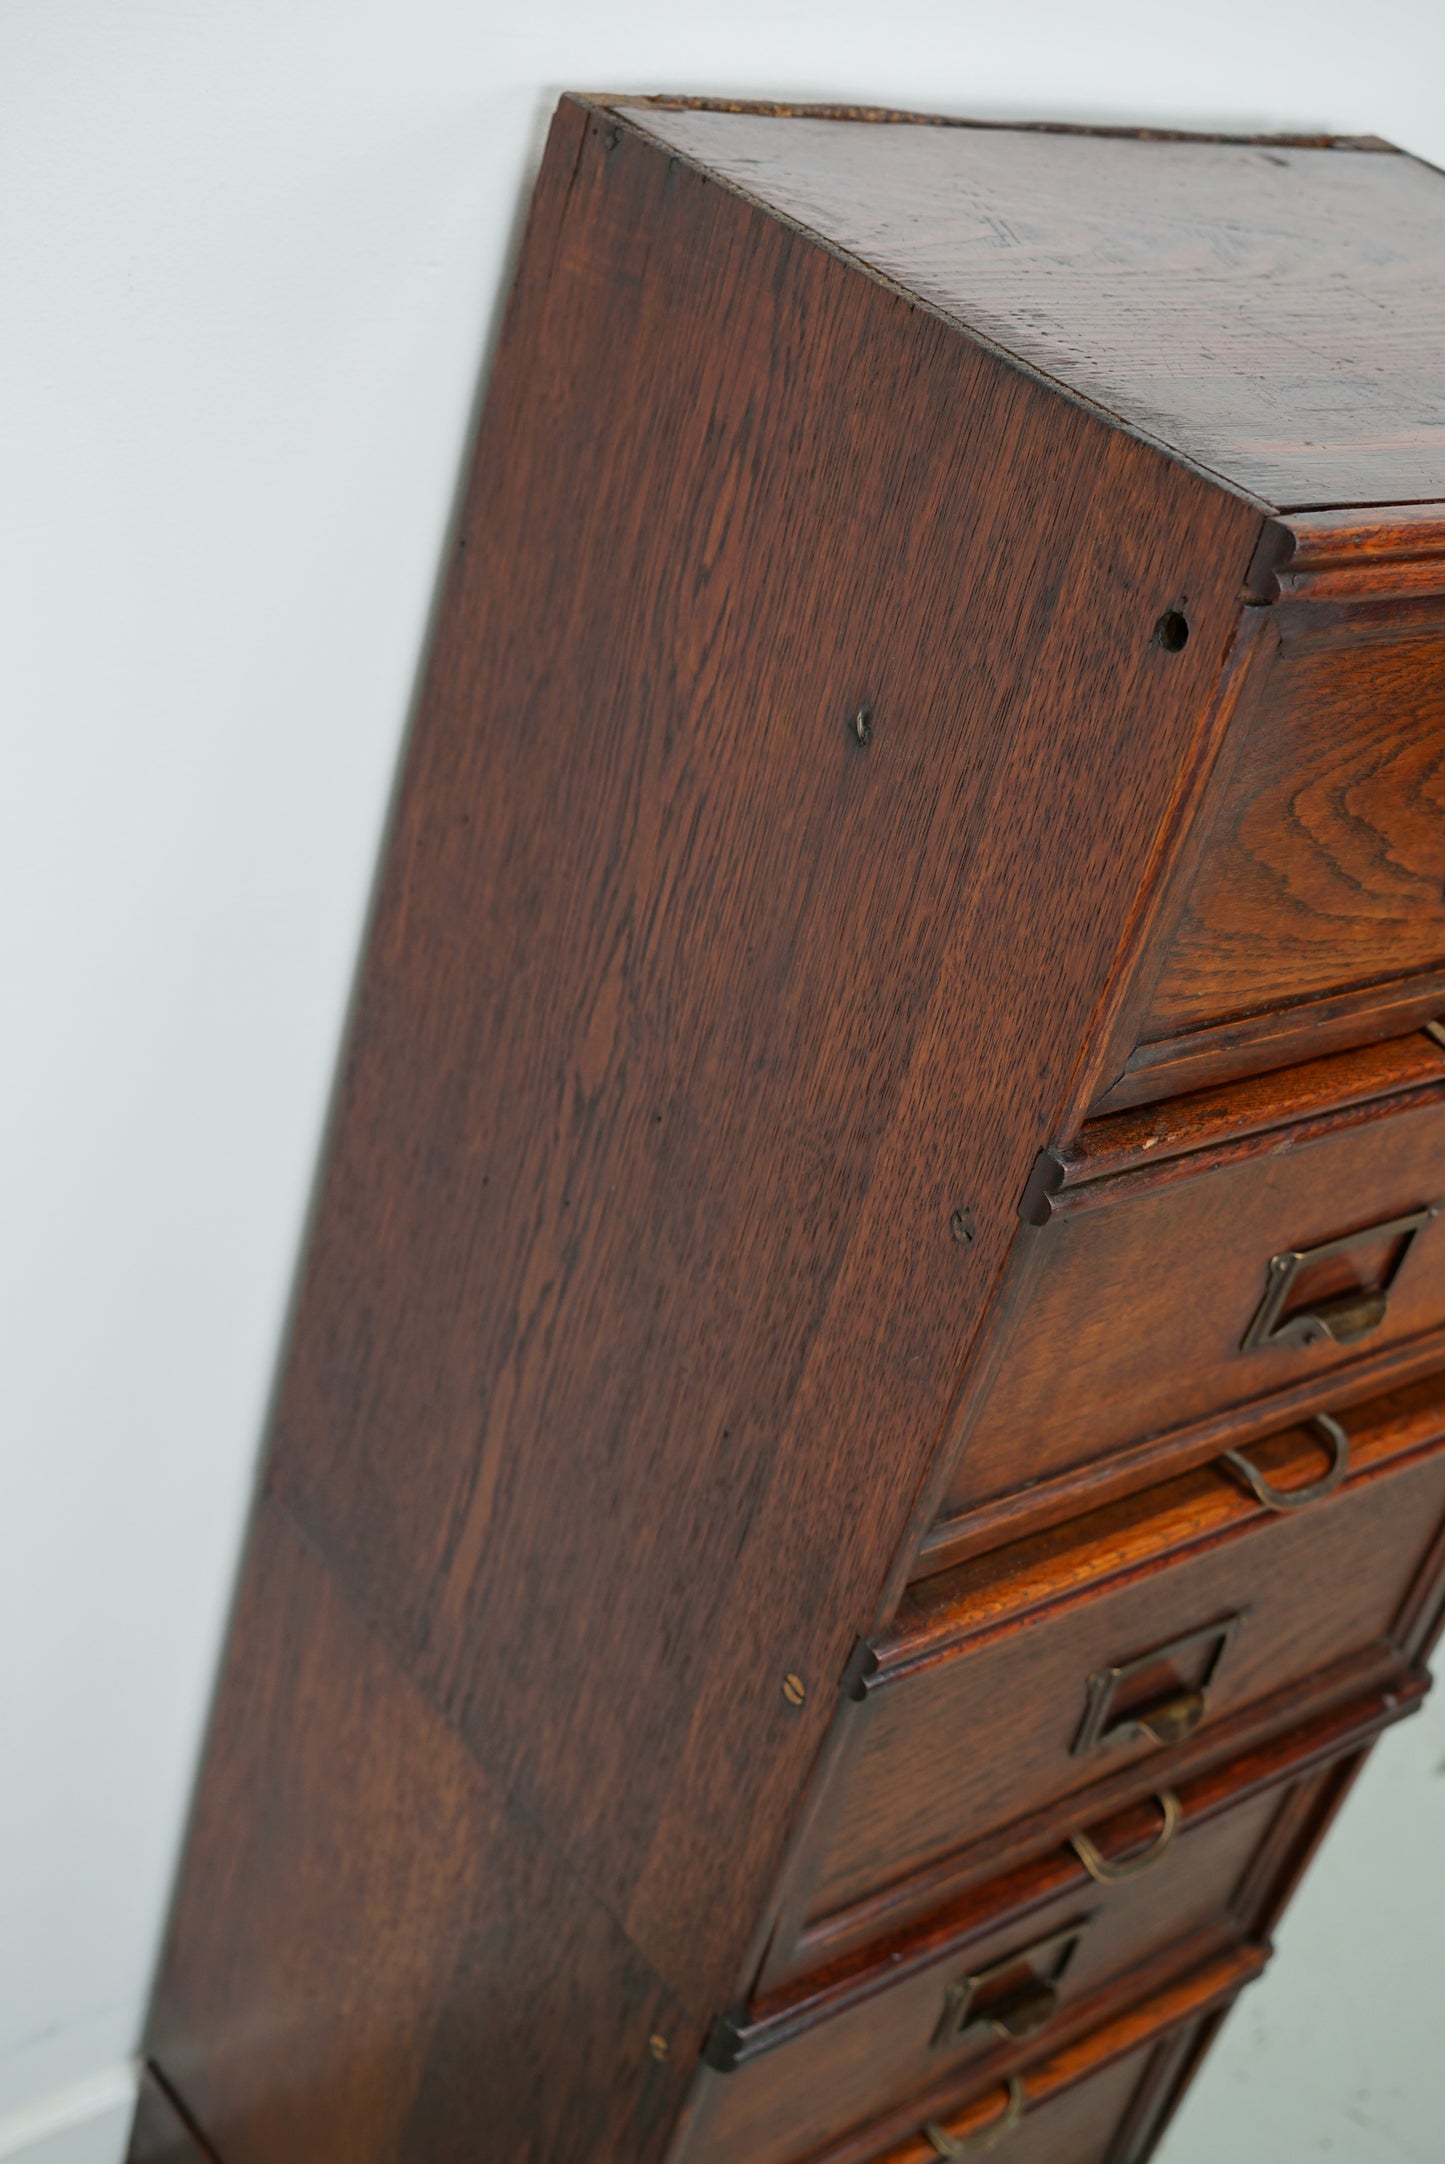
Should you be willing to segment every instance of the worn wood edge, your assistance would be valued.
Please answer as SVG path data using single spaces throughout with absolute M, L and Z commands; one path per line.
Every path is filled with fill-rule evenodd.
M 1049 1479 L 982 1502 L 957 1515 L 936 1521 L 919 1545 L 913 1580 L 931 1577 L 983 1552 L 1006 1545 L 1204 1464 L 1227 1449 L 1255 1443 L 1324 1411 L 1338 1412 L 1422 1379 L 1445 1365 L 1445 1325 L 1365 1355 L 1346 1368 L 1328 1371 L 1158 1434 Z
M 679 93 L 577 92 L 608 111 L 619 106 L 742 114 L 764 117 L 815 119 L 1031 133 L 1051 133 L 1151 141 L 1217 143 L 1410 156 L 1401 147 L 1375 135 L 1340 135 L 1328 133 L 1278 134 L 1179 129 L 1127 123 L 1102 123 L 967 116 L 863 104 L 725 98 Z
M 1248 1935 L 1260 1940 L 1269 1939 L 1372 1750 L 1378 1731 L 1352 1753 L 1346 1753 L 1322 1769 L 1322 1776 L 1287 1799 L 1281 1814 L 1290 1821 L 1281 1836 L 1263 1845 L 1237 1890 L 1235 1904 Z M 1413 1710 L 1417 1710 L 1426 1693 L 1423 1688 Z
M 1097 1597 L 1101 1592 L 1231 1543 L 1268 1523 L 1273 1513 L 1240 1485 L 1220 1474 L 1216 1501 L 1207 1518 L 1181 1534 L 1170 1530 L 1167 1498 L 1154 1526 L 1143 1519 L 1137 1544 L 1122 1551 L 1118 1534 L 1098 1533 L 1090 1524 L 1093 1513 L 1047 1530 L 1069 1535 L 1076 1524 L 1083 1553 L 1101 1540 L 1102 1559 L 1095 1568 L 1044 1594 L 1029 1593 L 1030 1572 L 1020 1572 L 1014 1599 L 1001 1589 L 980 1614 L 977 1587 L 966 1579 L 950 1592 L 946 1578 L 932 1576 L 927 1582 L 934 1610 L 897 1623 L 890 1634 L 873 1642 L 877 1663 L 862 1684 L 868 1699 L 942 1659 L 953 1660 L 964 1647 L 977 1648 L 1037 1618 Z M 1354 1464 L 1342 1485 L 1312 1508 L 1324 1511 L 1445 1451 L 1445 1404 L 1439 1398 L 1372 1433 L 1352 1433 Z M 1029 1544 L 1029 1536 L 991 1552 L 1004 1569 L 1004 1590 L 1011 1549 Z M 1308 1441 L 1294 1456 L 1314 1462 L 1315 1445 Z M 1153 1498 L 1146 1488 L 1138 1498 L 1146 1506 Z
M 1196 1140 L 1186 1150 L 1160 1151 L 1125 1170 L 1116 1170 L 1106 1161 L 1090 1163 L 1086 1155 L 1076 1161 L 1076 1177 L 1071 1184 L 1066 1171 L 1057 1188 L 1042 1199 L 1050 1221 L 1148 1194 L 1205 1173 L 1288 1151 L 1292 1153 L 1371 1126 L 1384 1119 L 1429 1109 L 1445 1100 L 1445 1074 L 1432 1081 L 1408 1083 L 1396 1091 L 1330 1107 L 1304 1118 L 1254 1127 L 1249 1131 Z M 1442 1196 L 1421 1193 L 1420 1207 Z M 1441 1172 L 1441 1195 L 1445 1197 L 1445 1169 Z
M 1024 1862 L 1016 1874 L 1029 1882 L 993 1911 L 981 1912 L 975 1897 L 965 1919 L 950 1922 L 948 1904 L 923 1906 L 900 1931 L 863 1933 L 859 1926 L 875 1905 L 871 1900 L 819 1919 L 798 1939 L 796 1970 L 786 1986 L 754 2002 L 741 2029 L 740 2066 L 949 1957 L 983 1935 L 993 1936 L 1013 1923 L 1024 1929 L 1033 1913 L 1074 1893 L 1086 1901 L 1093 1882 L 1071 1848 L 1064 1841 Z M 1413 1689 L 1375 1692 L 1302 1723 L 1283 1738 L 1211 1762 L 1174 1786 L 1183 1810 L 1179 1838 L 1260 1797 L 1314 1773 L 1414 1711 L 1426 1692 L 1423 1677 Z M 1157 1817 L 1146 1800 L 1137 1798 L 1096 1819 L 1073 1813 L 1064 1821 L 1074 1832 L 1086 1826 L 1109 1856 L 1125 1859 L 1146 1850 L 1157 1835 Z M 849 1948 L 830 1963 L 818 1957 L 844 1940 Z M 897 1914 L 896 1899 L 883 1914 Z
M 1246 584 L 1248 598 L 1256 602 L 1331 600 L 1354 596 L 1381 598 L 1418 592 L 1445 592 L 1445 502 L 1420 500 L 1407 503 L 1331 508 L 1282 513 L 1265 524 Z
M 1212 826 L 1211 809 L 1221 800 L 1243 751 L 1248 732 L 1239 720 L 1260 697 L 1279 639 L 1273 612 L 1242 604 L 1240 614 L 1197 740 L 1197 755 L 1183 781 L 1172 818 L 1159 835 L 1158 847 L 1105 991 L 1086 1036 L 1069 1092 L 1069 1112 L 1057 1139 L 1067 1143 L 1088 1114 L 1096 1112 L 1130 1071 L 1130 1063 L 1193 878 L 1202 858 Z
M 1022 2069 L 1029 2109 L 1040 2107 L 1145 2047 L 1162 2041 L 1188 2023 L 1232 2000 L 1268 1964 L 1269 1948 L 1246 1944 L 1208 1959 L 1170 1982 L 1163 1982 L 1086 2033 Z M 959 2139 L 981 2131 L 998 2116 L 998 2076 L 983 2068 L 966 2080 L 943 2080 L 911 2104 L 812 2154 L 806 2164 L 936 2164 L 935 2152 L 916 2130 L 920 2120 L 931 2120 Z
M 1360 1050 L 1413 1033 L 1445 1005 L 1445 969 L 1412 973 L 1205 1024 L 1173 1036 L 1139 1042 L 1113 1083 L 1093 1100 L 1087 1111 L 1091 1119 L 1152 1104 L 1168 1097 L 1192 1095 L 1351 1050 Z M 1324 1035 L 1324 1047 L 1311 1049 L 1310 1037 Z
M 968 340 L 1003 365 L 1225 495 L 1269 518 L 1278 508 L 1247 489 L 1238 480 L 1195 459 L 1107 405 L 1054 376 L 995 339 L 969 319 L 943 306 L 803 221 L 647 127 L 645 116 L 649 105 L 658 110 L 709 110 L 704 102 L 613 98 L 609 101 L 567 93 L 595 113 L 607 116 L 664 156 L 691 169 L 710 184 L 727 191 L 935 321 Z M 743 111 L 749 108 L 722 103 L 717 110 Z
M 1174 2030 L 1152 2054 L 1143 2078 L 1118 2130 L 1107 2164 L 1144 2164 L 1156 2147 L 1191 2081 L 1199 2070 L 1234 2001 L 1227 2000 L 1187 2027 Z
M 1088 1181 L 1216 1150 L 1221 1142 L 1273 1136 L 1304 1119 L 1323 1117 L 1369 1105 L 1385 1112 L 1405 1093 L 1445 1079 L 1445 1050 L 1424 1031 L 1417 1031 L 1373 1045 L 1351 1047 L 1281 1071 L 1264 1083 L 1251 1076 L 1145 1106 L 1116 1111 L 1087 1122 L 1070 1144 L 1055 1147 L 1065 1191 Z
M 919 1919 L 973 1894 L 990 1880 L 1024 1869 L 1036 1857 L 1047 1856 L 1077 1828 L 1107 1824 L 1146 1805 L 1159 1786 L 1160 1768 L 1146 1760 L 1047 1805 L 1005 1829 L 923 1865 L 879 1889 L 809 1919 L 791 1956 L 790 1978 L 810 1974 L 908 1928 Z M 1430 1690 L 1429 1674 L 1387 1649 L 1349 1658 L 1312 1680 L 1312 1688 L 1285 1687 L 1171 1754 L 1167 1778 L 1178 1787 L 1277 1747 L 1281 1738 L 1306 1729 L 1319 1740 L 1315 1758 L 1301 1757 L 1300 1776 L 1413 1714 Z

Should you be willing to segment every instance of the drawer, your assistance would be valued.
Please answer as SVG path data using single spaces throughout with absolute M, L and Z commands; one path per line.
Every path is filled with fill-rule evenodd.
M 1341 1055 L 1275 1076 L 1092 1122 L 1062 1158 L 1044 1160 L 1025 1210 L 1039 1221 L 995 1382 L 973 1415 L 942 1514 L 951 1520 L 1014 1491 L 1081 1471 L 1148 1438 L 1162 1437 L 1295 1386 L 1327 1394 L 1332 1376 L 1362 1358 L 1379 1358 L 1445 1325 L 1445 1229 L 1432 1215 L 1445 1193 L 1445 1052 L 1421 1034 L 1391 1047 Z
M 1260 1971 L 1264 1952 L 1241 1942 L 1207 1955 L 1182 1947 L 1167 1976 L 1129 1975 L 1111 1992 L 1081 1997 L 1071 2021 L 1025 2045 L 961 2058 L 955 2048 L 914 2043 L 919 2021 L 950 2017 L 950 1965 L 934 1963 L 937 1975 L 886 1984 L 873 2019 L 893 2022 L 897 2059 L 888 2070 L 867 2041 L 859 2009 L 831 2019 L 831 2034 L 814 2027 L 730 2072 L 706 2071 L 674 2164 L 863 2164 L 863 2160 L 939 2159 L 949 2142 L 973 2142 L 979 2154 L 993 2143 L 1011 2158 L 1058 2159 L 1056 2143 L 1090 2134 L 1102 2146 L 1083 2155 L 1106 2155 L 1136 2097 L 1146 2059 L 1169 2029 L 1177 2031 Z M 960 1944 L 951 1967 L 983 1956 Z M 901 1993 L 910 1999 L 895 2011 L 887 2002 Z
M 1131 1003 L 1133 1050 L 1101 1101 L 1112 1108 L 1396 1032 L 1445 1005 L 1445 629 L 1439 593 L 1410 605 L 1401 595 L 1341 609 L 1326 559 L 1343 537 L 1317 528 L 1338 521 L 1292 520 L 1294 561 L 1275 578 L 1274 636 L 1259 641 L 1226 744 Z M 1430 553 L 1420 569 L 1439 588 L 1438 510 L 1426 514 L 1431 533 L 1395 536 L 1403 550 L 1422 543 Z M 1397 564 L 1376 566 L 1374 578 L 1398 576 Z
M 1085 1815 L 1121 1786 L 1171 1785 L 1175 1760 L 1257 1724 L 1285 1724 L 1314 1702 L 1400 1670 L 1412 1657 L 1438 1596 L 1445 1498 L 1445 1380 L 1435 1378 L 1356 1409 L 1348 1418 L 1349 1477 L 1299 1510 L 1274 1510 L 1244 1483 L 1250 1470 L 1267 1498 L 1313 1486 L 1323 1455 L 1311 1435 L 1295 1429 L 1257 1447 L 1233 1469 L 1211 1464 L 913 1585 L 845 1716 L 803 1874 L 809 1923 L 855 1904 L 1067 1798 Z
M 1370 1700 L 1348 1719 L 1302 1728 L 1287 1749 L 1246 1755 L 1148 1803 L 1125 1810 L 870 1949 L 770 1994 L 744 2019 L 713 2031 L 708 2059 L 726 2069 L 685 2153 L 689 2164 L 778 2164 L 978 2067 L 1004 2080 L 1029 2058 L 1096 2024 L 1103 2011 L 1139 1990 L 1138 1980 L 1194 1968 L 1269 1926 L 1263 1903 L 1312 1835 L 1334 1789 L 1337 1762 L 1357 1753 L 1379 1724 L 1378 1704 Z
M 926 2122 L 886 2135 L 881 2145 L 869 2131 L 811 2154 L 807 2164 L 938 2164 L 941 2153 L 975 2158 L 996 2152 L 1004 2164 L 1138 2164 L 1151 2153 L 1161 2125 L 1235 1995 L 1257 1975 L 1265 1957 L 1258 1949 L 1243 1949 L 1194 1972 L 1029 2068 L 1014 2084 L 967 2092 L 957 2103 L 945 2097 L 929 2107 Z

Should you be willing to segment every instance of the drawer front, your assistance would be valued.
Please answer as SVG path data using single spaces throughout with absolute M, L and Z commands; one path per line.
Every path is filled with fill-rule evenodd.
M 1354 1108 L 1348 1115 L 1197 1150 L 1156 1168 L 1090 1180 L 1056 1195 L 999 1375 L 968 1436 L 942 1515 L 951 1517 L 1033 1483 L 1073 1471 L 1132 1444 L 1317 1376 L 1328 1377 L 1357 1357 L 1445 1324 L 1445 1224 L 1425 1214 L 1445 1196 L 1445 1101 L 1424 1090 L 1398 1106 Z
M 1156 1764 L 1163 1783 L 1194 1693 L 1204 1699 L 1189 1733 L 1206 1739 L 1211 1726 L 1354 1655 L 1388 1659 L 1391 1624 L 1429 1554 L 1445 1509 L 1445 1436 L 1392 1470 L 1359 1477 L 1294 1515 L 1246 1515 L 1235 1530 L 1174 1561 L 1146 1558 L 1118 1580 L 1108 1577 L 1114 1555 L 1107 1534 L 1059 1566 L 1070 1597 L 1026 1607 L 1010 1618 L 995 1586 L 990 1596 L 1005 1618 L 916 1665 L 889 1662 L 870 1680 L 840 1763 L 809 1912 L 813 1918 L 840 1909 L 997 1829 L 1128 1768 Z M 959 1583 L 959 1632 L 968 1630 L 970 1576 L 965 1569 L 927 1589 L 948 1619 L 949 1586 Z
M 1194 1823 L 1192 1795 L 1181 1802 L 1176 1827 L 1162 1840 L 1150 1813 L 1141 1865 L 1135 1811 L 1097 1830 L 1093 1868 L 1132 1874 L 1099 1883 L 1077 1853 L 1067 1847 L 973 1899 L 945 1949 L 908 1954 L 895 1945 L 879 1968 L 843 1990 L 802 2001 L 800 2016 L 783 2012 L 770 2027 L 784 2039 L 769 2047 L 769 2024 L 744 2032 L 743 2061 L 719 2081 L 710 2112 L 686 2152 L 687 2164 L 783 2164 L 971 2068 L 1001 2065 L 1006 2073 L 1108 2000 L 1111 1985 L 1142 1963 L 1191 1968 L 1241 1938 L 1246 1920 L 1231 1904 L 1276 1823 L 1292 1829 L 1291 1785 L 1277 1782 L 1231 1806 L 1227 1774 L 1199 1803 L 1204 1816 Z
M 1005 2121 L 1010 2110 L 1007 2091 L 985 2100 L 978 2109 L 934 2122 L 945 2140 L 975 2143 L 974 2157 L 995 2153 L 1003 2164 L 1113 2164 L 1119 2136 L 1155 2053 L 1148 2046 L 1137 2049 L 1083 2082 L 1024 2111 L 999 2139 L 991 2135 L 991 2123 Z M 922 2132 L 875 2154 L 876 2164 L 940 2164 L 939 2143 Z M 983 2116 L 984 2109 L 993 2113 L 993 2121 Z M 830 2157 L 818 2164 L 834 2164 Z
M 1148 1042 L 1230 1017 L 1438 968 L 1445 962 L 1445 631 L 1438 625 L 1415 635 L 1341 643 L 1294 636 L 1280 645 L 1266 668 L 1250 713 L 1239 718 L 1240 743 L 1210 811 L 1198 868 L 1190 882 L 1140 1034 Z

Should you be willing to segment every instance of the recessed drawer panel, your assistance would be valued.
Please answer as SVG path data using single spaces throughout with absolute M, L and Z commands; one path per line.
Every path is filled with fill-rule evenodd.
M 946 1518 L 1286 1388 L 1317 1383 L 1322 1393 L 1341 1368 L 1445 1325 L 1445 1228 L 1434 1215 L 1445 1193 L 1445 1054 L 1422 1035 L 1394 1052 L 1344 1055 L 1263 1084 L 1248 1083 L 1093 1123 L 1060 1162 L 1045 1161 L 1031 1210 L 1038 1246 L 994 1386 L 974 1419 L 943 1511 Z M 1361 1074 L 1380 1094 L 1350 1103 Z
M 1359 1409 L 1348 1418 L 1349 1477 L 1330 1491 L 1321 1446 L 1299 1430 L 1256 1449 L 1235 1468 L 1208 1466 L 1060 1527 L 1014 1543 L 912 1587 L 862 1695 L 835 1769 L 811 1867 L 810 1918 L 841 1910 L 1002 1828 L 1075 1795 L 1086 1813 L 1088 1793 L 1122 1774 L 1167 1787 L 1177 1753 L 1197 1748 L 1235 1719 L 1284 1721 L 1334 1674 L 1382 1673 L 1411 1654 L 1413 1622 L 1434 1581 L 1436 1533 L 1445 1515 L 1445 1388 L 1436 1380 Z M 1275 1500 L 1312 1488 L 1319 1498 L 1284 1515 L 1251 1492 L 1249 1472 Z
M 1246 1920 L 1231 1904 L 1283 1807 L 1288 1776 L 1231 1806 L 1228 1775 L 1170 1802 L 1169 1831 L 1161 1835 L 1155 1813 L 1127 1813 L 1094 1833 L 1082 1855 L 1068 1846 L 990 1888 L 927 1934 L 892 1945 L 885 1959 L 812 1994 L 785 1999 L 738 2034 L 739 2061 L 719 2089 L 687 2164 L 721 2164 L 735 2156 L 754 2164 L 782 2164 L 814 2144 L 975 2064 L 1014 2064 L 1022 2051 L 1075 2025 L 1078 2013 L 1135 1965 L 1175 1953 L 1175 1966 L 1204 1959 L 1244 1936 Z
M 1445 965 L 1445 631 L 1437 624 L 1422 632 L 1346 643 L 1305 636 L 1286 637 L 1265 667 L 1251 711 L 1239 717 L 1239 745 L 1211 810 L 1205 844 L 1152 996 L 1142 1035 L 1158 1038 L 1257 1008 L 1296 1002 Z
M 1221 2013 L 1264 1965 L 1264 1950 L 1250 1947 L 1207 1963 L 1101 2023 L 1077 2041 L 1028 2066 L 1017 2079 L 978 2092 L 972 2083 L 958 2106 L 945 2097 L 930 2106 L 927 2121 L 879 2144 L 866 2131 L 809 2155 L 808 2164 L 939 2164 L 940 2155 L 973 2158 L 997 2152 L 1004 2164 L 1136 2164 L 1152 2152 L 1161 2124 Z
M 1246 1940 L 1246 1908 L 1262 1879 L 1308 1832 L 1313 1804 L 1332 1778 L 1332 1768 L 1295 1779 L 1284 1769 L 1270 1785 L 1231 1806 L 1226 1777 L 1198 1799 L 1201 1821 L 1186 1826 L 1148 1875 L 1101 1885 L 1087 1877 L 1070 1851 L 1000 1884 L 917 1942 L 897 1941 L 875 1963 L 792 2002 L 779 2001 L 727 2035 L 735 2063 L 710 2045 L 710 2067 L 682 2155 L 686 2164 L 790 2164 L 849 2145 L 855 2129 L 882 2129 L 895 2120 L 925 2134 L 940 2099 L 961 2093 L 976 2101 L 966 2116 L 1015 2141 L 1041 2110 L 1051 2084 L 1028 2071 L 1079 2042 L 1148 1989 L 1238 1955 Z M 863 2133 L 857 2152 L 872 2154 L 873 2135 Z

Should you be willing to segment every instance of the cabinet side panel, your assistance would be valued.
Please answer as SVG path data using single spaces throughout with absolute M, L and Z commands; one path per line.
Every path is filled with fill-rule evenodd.
M 699 2018 L 732 1994 L 856 1633 L 867 1628 L 1011 1238 L 1028 1165 L 1053 1128 L 1143 872 L 1187 767 L 1234 624 L 1258 514 L 1034 383 L 927 312 L 607 114 L 591 112 L 548 158 L 561 223 L 530 243 L 484 423 L 385 870 L 280 1406 L 270 1481 L 409 1673 Z M 1188 646 L 1168 653 L 1151 636 L 1163 609 L 1188 609 Z
M 659 2157 L 701 2040 L 585 1888 L 483 1774 L 463 1746 L 344 1602 L 321 1561 L 272 1503 L 257 1520 L 167 1960 L 151 2021 L 149 2053 L 223 2164 L 471 2164 L 480 2155 L 571 2164 Z M 147 2146 L 156 2112 L 139 2123 L 131 2164 L 173 2155 Z M 203 2153 L 177 2147 L 176 2164 Z

